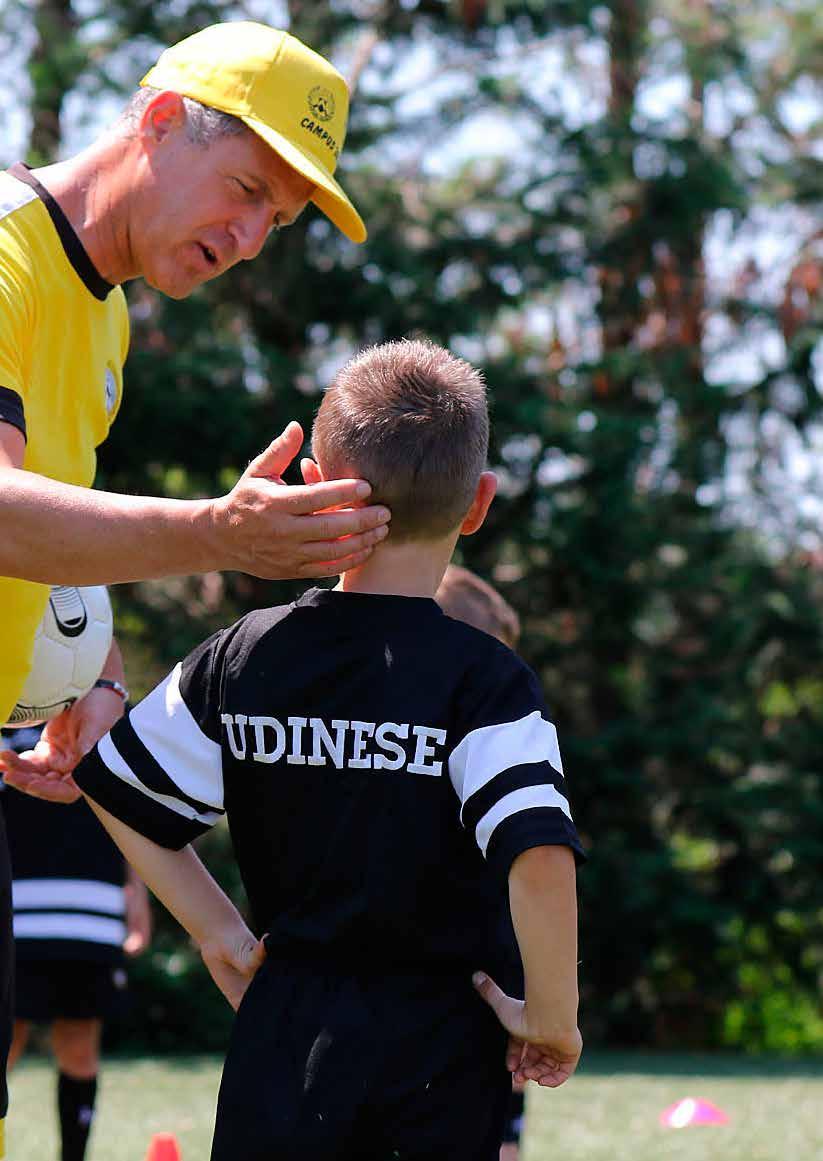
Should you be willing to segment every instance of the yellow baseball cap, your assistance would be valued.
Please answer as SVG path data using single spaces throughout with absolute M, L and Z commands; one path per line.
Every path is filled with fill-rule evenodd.
M 237 117 L 263 139 L 282 159 L 316 186 L 310 200 L 353 242 L 363 242 L 367 236 L 364 223 L 333 175 L 345 139 L 349 100 L 347 82 L 331 64 L 291 34 L 257 22 L 239 21 L 212 25 L 168 48 L 142 80 L 140 85 L 175 92 Z

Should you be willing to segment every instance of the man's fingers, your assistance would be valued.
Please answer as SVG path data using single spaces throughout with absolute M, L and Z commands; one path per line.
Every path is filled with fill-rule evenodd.
M 308 515 L 336 508 L 362 504 L 371 493 L 371 486 L 364 480 L 349 479 L 324 482 L 308 485 L 294 485 L 289 487 L 289 511 L 294 515 Z M 368 509 L 361 510 L 370 514 L 366 518 L 374 523 L 383 523 L 389 518 L 388 513 L 378 518 Z
M 300 578 L 313 579 L 337 576 L 359 566 L 369 559 L 373 551 L 372 546 L 358 553 L 331 561 L 325 561 L 303 565 L 299 571 Z
M 57 803 L 68 804 L 75 802 L 80 796 L 80 791 L 73 779 L 53 771 L 48 774 L 33 773 L 21 767 L 13 768 L 6 766 L 4 774 L 4 780 L 6 784 L 33 797 Z
M 301 449 L 303 442 L 303 433 L 299 424 L 292 421 L 276 439 L 250 463 L 244 474 L 248 476 L 261 477 L 280 477 Z
M 354 535 L 348 535 L 343 538 L 335 538 L 312 541 L 303 545 L 304 565 L 309 566 L 326 562 L 333 563 L 371 549 L 383 540 L 388 533 L 387 525 L 381 525 L 376 528 Z

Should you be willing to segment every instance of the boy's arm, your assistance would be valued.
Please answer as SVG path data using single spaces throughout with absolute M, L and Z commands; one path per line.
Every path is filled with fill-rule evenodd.
M 577 916 L 574 855 L 567 846 L 535 846 L 522 852 L 513 862 L 509 876 L 509 891 L 512 919 L 524 967 L 526 998 L 525 1003 L 508 996 L 491 980 L 480 972 L 475 977 L 475 985 L 510 1034 L 507 1065 L 518 1079 L 532 1079 L 545 1086 L 558 1087 L 575 1071 L 583 1045 L 577 1026 Z
M 152 930 L 152 918 L 149 894 L 145 884 L 131 865 L 126 863 L 126 881 L 124 886 L 125 898 L 127 932 L 123 947 L 128 956 L 138 956 L 146 950 L 151 942 Z
M 208 872 L 190 846 L 175 851 L 162 847 L 137 832 L 87 796 L 88 803 L 125 857 L 147 885 L 197 943 L 204 961 L 214 980 L 233 1008 L 237 1009 L 250 981 L 265 957 L 265 946 L 253 936 L 237 910 Z

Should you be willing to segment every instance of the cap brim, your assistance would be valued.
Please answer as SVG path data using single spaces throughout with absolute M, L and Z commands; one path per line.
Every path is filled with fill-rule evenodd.
M 297 147 L 289 140 L 264 123 L 250 116 L 240 115 L 240 119 L 270 146 L 283 160 L 315 185 L 315 189 L 310 199 L 348 239 L 356 243 L 363 243 L 367 237 L 366 228 L 360 216 L 347 196 L 335 179 L 307 153 Z

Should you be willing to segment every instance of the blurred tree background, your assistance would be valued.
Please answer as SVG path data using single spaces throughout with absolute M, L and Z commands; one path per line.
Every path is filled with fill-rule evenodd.
M 0 46 L 17 53 L 28 81 L 0 110 L 22 118 L 29 162 L 40 163 L 83 145 L 118 108 L 163 46 L 215 20 L 247 17 L 284 25 L 335 61 L 357 90 L 340 176 L 370 228 L 367 244 L 351 246 L 313 209 L 260 255 L 181 303 L 163 299 L 138 281 L 128 287 L 133 333 L 124 407 L 100 458 L 100 487 L 187 497 L 226 491 L 247 462 L 292 417 L 309 427 L 319 392 L 343 360 L 361 344 L 422 332 L 483 366 L 489 382 L 500 493 L 486 527 L 462 546 L 463 562 L 495 582 L 524 618 L 523 654 L 541 675 L 561 733 L 575 814 L 593 854 L 580 879 L 584 1037 L 602 1044 L 811 1052 L 823 1046 L 823 768 L 822 496 L 823 222 L 820 215 L 823 28 L 816 0 L 613 0 L 348 0 L 224 3 L 186 0 L 9 0 L 0 17 Z M 255 604 L 288 600 L 296 587 L 219 574 L 113 590 L 133 690 L 140 695 L 203 635 Z M 137 969 L 131 1044 L 188 1049 L 222 1046 L 228 1019 L 191 950 L 164 917 L 154 951 Z M 239 890 L 223 830 L 204 841 L 203 855 L 233 892 Z

